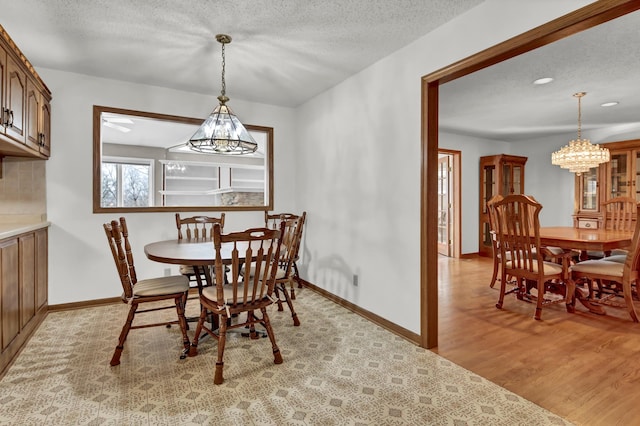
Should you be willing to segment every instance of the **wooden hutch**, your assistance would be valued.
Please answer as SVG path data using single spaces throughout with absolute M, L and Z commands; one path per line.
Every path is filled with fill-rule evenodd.
M 575 177 L 574 217 L 574 226 L 581 228 L 600 228 L 603 223 L 603 213 L 601 209 L 601 204 L 609 199 L 622 196 L 631 197 L 640 203 L 640 139 L 602 144 L 610 150 L 611 158 L 610 162 L 601 165 Z
M 494 155 L 480 157 L 480 184 L 479 227 L 479 254 L 483 256 L 492 256 L 492 248 L 488 214 L 486 204 L 495 195 L 524 194 L 524 182 L 525 164 L 528 157 L 517 156 L 504 154 Z

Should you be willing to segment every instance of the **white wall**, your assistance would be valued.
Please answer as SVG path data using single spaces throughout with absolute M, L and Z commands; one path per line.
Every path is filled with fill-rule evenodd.
M 47 162 L 47 196 L 48 218 L 52 223 L 49 233 L 49 301 L 51 305 L 119 296 L 122 291 L 106 240 L 102 224 L 120 216 L 119 214 L 92 214 L 92 167 L 93 137 L 92 108 L 93 104 L 144 111 L 193 117 L 206 117 L 217 103 L 214 95 L 208 96 L 81 75 L 39 68 L 38 72 L 53 93 L 52 112 L 52 156 Z M 244 123 L 274 127 L 274 206 L 276 210 L 291 210 L 294 206 L 294 131 L 293 110 L 265 105 L 248 103 L 232 99 L 229 103 Z M 138 276 L 162 275 L 166 265 L 148 261 L 143 252 L 144 243 L 176 237 L 174 213 L 126 213 Z M 263 212 L 227 212 L 225 230 L 238 230 L 264 223 Z
M 419 333 L 420 133 L 420 77 L 589 3 L 585 0 L 544 1 L 540 2 L 489 0 L 464 15 L 364 70 L 294 111 L 232 99 L 231 104 L 244 122 L 275 127 L 275 210 L 307 210 L 308 218 L 302 250 L 303 276 L 318 285 L 409 330 Z M 121 293 L 101 227 L 112 215 L 92 214 L 92 127 L 91 106 L 95 104 L 178 115 L 205 117 L 216 103 L 215 95 L 207 96 L 84 76 L 39 68 L 38 72 L 53 92 L 52 135 L 52 157 L 47 163 L 48 218 L 54 223 L 50 230 L 49 303 L 54 304 L 111 297 Z M 161 274 L 165 266 L 148 261 L 141 251 L 145 242 L 174 236 L 172 215 L 168 213 L 127 214 L 139 275 Z M 239 229 L 262 221 L 261 212 L 228 214 L 228 229 Z M 359 275 L 359 286 L 352 285 L 353 274 Z
M 439 148 L 461 151 L 461 207 L 461 254 L 477 253 L 479 244 L 478 238 L 479 232 L 479 216 L 478 211 L 479 207 L 480 187 L 479 178 L 480 174 L 479 165 L 479 157 L 504 153 L 509 154 L 520 155 L 511 151 L 510 144 L 506 142 L 470 137 L 451 133 L 439 132 Z
M 429 73 L 590 3 L 583 0 L 549 1 L 537 2 L 489 0 L 426 36 L 376 63 L 300 107 L 297 116 L 299 125 L 297 206 L 309 211 L 305 251 L 305 276 L 312 282 L 411 331 L 419 332 L 420 300 L 420 147 L 421 77 Z M 353 285 L 353 274 L 359 275 L 358 287 Z

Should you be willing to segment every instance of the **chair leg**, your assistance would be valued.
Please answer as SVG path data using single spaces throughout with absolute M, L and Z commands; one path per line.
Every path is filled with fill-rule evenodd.
M 277 284 L 274 288 L 274 292 L 277 300 L 276 302 L 278 307 L 277 310 L 279 311 L 283 311 L 282 302 L 280 296 L 280 292 L 279 287 Z
M 544 300 L 545 288 L 545 282 L 541 281 L 537 283 L 537 288 L 538 292 L 536 302 L 536 307 L 534 317 L 534 319 L 539 320 L 541 320 L 542 309 Z
M 111 366 L 115 366 L 120 364 L 120 359 L 126 339 L 131 328 L 131 326 L 137 310 L 138 304 L 134 302 L 131 305 L 125 324 L 124 324 L 119 337 L 119 341 L 117 345 L 111 360 L 110 363 Z
M 188 327 L 185 315 L 185 309 L 187 297 L 187 291 L 182 296 L 176 297 L 175 301 L 178 318 L 179 323 L 182 334 L 183 340 L 183 347 L 184 349 L 180 357 L 183 360 L 186 356 L 190 349 L 190 341 L 187 332 L 187 327 Z
M 295 326 L 299 326 L 300 322 L 298 318 L 292 303 L 291 298 L 290 298 L 286 289 L 286 283 L 280 283 L 275 286 L 280 286 L 285 298 L 285 300 L 290 310 L 292 317 L 294 325 Z
M 297 263 L 295 262 L 293 263 L 294 273 L 294 279 L 297 283 L 298 284 L 297 287 L 299 288 L 303 288 L 302 282 L 299 276 L 299 272 L 298 270 Z
M 566 283 L 566 306 L 567 312 L 571 313 L 575 313 L 576 289 L 576 283 L 572 279 L 568 279 Z
M 623 296 L 629 313 L 631 317 L 633 322 L 639 322 L 638 317 L 636 313 L 635 308 L 633 301 L 631 283 L 628 279 L 623 281 L 622 285 L 623 289 Z
M 200 333 L 201 334 L 204 323 L 206 319 L 207 314 L 207 310 L 205 306 L 201 305 L 201 311 L 200 315 L 195 332 L 195 334 L 188 353 L 188 357 L 193 357 L 198 354 L 197 349 Z
M 272 345 L 272 348 L 274 356 L 274 364 L 282 364 L 283 360 L 282 356 L 276 342 L 274 332 L 270 323 L 270 322 L 265 306 L 261 310 L 263 318 L 263 322 Z
M 498 303 L 496 304 L 496 308 L 501 309 L 502 309 L 505 294 L 506 288 L 506 275 L 503 270 L 501 274 L 500 285 L 500 291 Z
M 218 348 L 218 356 L 215 368 L 214 380 L 214 384 L 218 385 L 223 383 L 224 380 L 223 375 L 223 370 L 224 364 L 223 360 L 225 344 L 226 343 L 227 323 L 228 323 L 226 315 L 222 315 L 220 323 L 219 333 Z
M 493 265 L 493 270 L 492 277 L 490 283 L 490 288 L 493 288 L 495 284 L 497 278 L 498 270 L 498 262 L 494 260 Z

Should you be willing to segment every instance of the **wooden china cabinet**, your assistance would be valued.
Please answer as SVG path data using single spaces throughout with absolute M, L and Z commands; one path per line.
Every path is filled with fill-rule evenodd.
M 574 226 L 581 228 L 600 228 L 603 223 L 603 214 L 600 206 L 604 202 L 615 197 L 631 197 L 640 203 L 640 139 L 602 144 L 610 150 L 611 158 L 610 162 L 601 165 L 575 177 L 574 218 Z
M 524 194 L 525 166 L 528 157 L 517 156 L 504 154 L 494 155 L 480 157 L 480 185 L 479 226 L 479 254 L 483 256 L 492 256 L 492 251 L 491 236 L 490 232 L 488 214 L 486 204 L 494 195 Z

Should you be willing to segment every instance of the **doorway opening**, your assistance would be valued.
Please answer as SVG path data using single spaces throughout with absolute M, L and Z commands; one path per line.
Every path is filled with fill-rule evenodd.
M 461 254 L 461 190 L 460 186 L 461 160 L 461 151 L 457 151 L 444 149 L 439 149 L 438 154 L 438 230 L 437 234 L 438 244 L 438 254 L 450 257 L 459 258 Z

